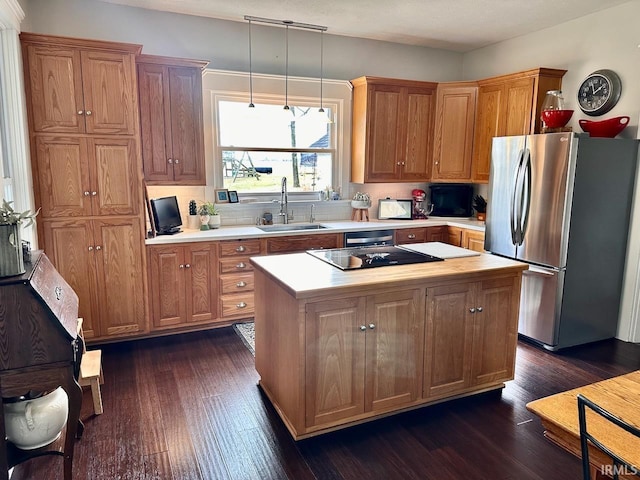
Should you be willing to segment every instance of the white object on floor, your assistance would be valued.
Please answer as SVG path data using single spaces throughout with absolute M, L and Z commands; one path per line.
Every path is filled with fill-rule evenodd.
M 398 245 L 399 247 L 417 252 L 426 254 L 445 259 L 465 257 L 473 256 L 477 256 L 482 253 L 475 251 L 439 242 L 428 242 L 426 243 L 408 244 Z

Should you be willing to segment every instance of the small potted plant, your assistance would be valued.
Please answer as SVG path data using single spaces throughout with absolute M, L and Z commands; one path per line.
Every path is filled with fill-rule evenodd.
M 201 205 L 198 209 L 198 213 L 200 217 L 200 230 L 209 230 L 209 227 L 208 222 L 209 224 L 210 217 L 206 203 Z
M 478 221 L 485 221 L 486 217 L 486 213 L 487 203 L 483 196 L 479 195 L 475 195 L 473 202 L 473 207 L 477 213 L 477 217 Z
M 201 215 L 205 212 L 204 214 L 210 216 L 207 223 L 210 229 L 219 228 L 221 223 L 220 214 L 219 210 L 216 207 L 214 203 L 206 201 L 202 204 L 200 208 L 200 213 Z
M 188 228 L 192 229 L 196 229 L 196 230 L 200 228 L 200 223 L 196 201 L 192 199 L 189 202 L 189 207 Z
M 7 202 L 4 198 L 0 210 L 0 277 L 18 275 L 25 272 L 21 238 L 21 230 L 22 224 L 29 226 L 33 224 L 35 218 L 39 211 L 33 212 L 29 211 L 17 212 L 13 209 L 12 202 Z

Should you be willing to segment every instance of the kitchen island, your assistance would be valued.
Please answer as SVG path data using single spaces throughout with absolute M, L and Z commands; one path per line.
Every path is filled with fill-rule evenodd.
M 525 264 L 486 254 L 437 262 L 343 271 L 306 253 L 252 257 L 255 277 L 256 368 L 260 376 L 260 386 L 271 401 L 294 438 L 301 439 L 425 405 L 500 388 L 514 373 L 521 277 Z

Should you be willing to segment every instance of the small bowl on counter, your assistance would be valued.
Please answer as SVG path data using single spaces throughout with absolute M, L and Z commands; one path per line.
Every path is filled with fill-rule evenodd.
M 583 131 L 587 133 L 592 137 L 597 137 L 612 138 L 621 133 L 628 124 L 630 119 L 628 116 L 621 116 L 599 121 L 595 121 L 583 119 L 579 119 L 579 124 Z

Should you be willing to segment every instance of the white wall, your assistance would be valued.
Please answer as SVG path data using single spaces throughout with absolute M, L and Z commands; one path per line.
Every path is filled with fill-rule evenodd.
M 248 23 L 240 18 L 235 22 L 147 10 L 105 3 L 94 0 L 24 0 L 26 13 L 22 31 L 143 44 L 145 53 L 208 60 L 211 68 L 236 71 L 248 71 Z M 458 79 L 462 72 L 462 54 L 448 51 L 331 35 L 330 29 L 324 36 L 324 73 L 327 78 L 347 80 L 364 75 L 439 81 Z M 252 28 L 253 46 L 253 64 L 255 73 L 284 74 L 285 29 L 255 24 Z M 320 40 L 318 32 L 290 29 L 289 40 L 289 75 L 308 77 L 319 77 Z
M 576 132 L 582 132 L 577 121 L 581 118 L 593 118 L 582 114 L 577 105 L 576 96 L 580 83 L 590 72 L 604 68 L 615 70 L 621 78 L 623 89 L 619 104 L 599 119 L 625 115 L 630 116 L 630 124 L 619 137 L 635 138 L 638 133 L 638 123 L 640 108 L 640 89 L 637 84 L 640 77 L 640 31 L 639 27 L 640 11 L 640 1 L 630 2 L 550 28 L 464 54 L 463 70 L 465 79 L 477 79 L 542 66 L 569 70 L 563 79 L 562 88 L 567 107 L 576 110 L 570 124 Z M 618 336 L 622 340 L 640 342 L 640 174 L 636 183 L 636 195 L 629 241 Z M 596 218 L 593 227 L 598 228 Z

